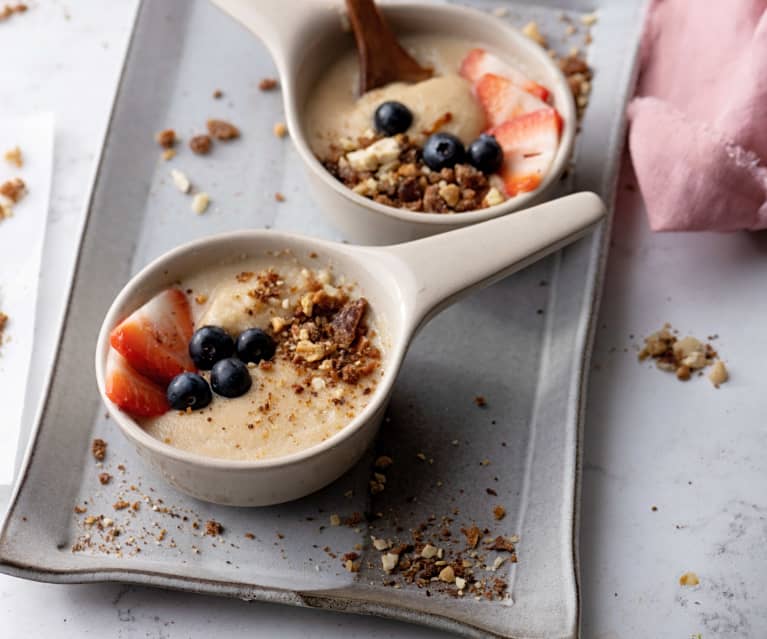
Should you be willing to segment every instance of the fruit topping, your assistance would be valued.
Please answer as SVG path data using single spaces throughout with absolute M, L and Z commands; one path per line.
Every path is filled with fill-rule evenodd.
M 160 385 L 142 375 L 132 368 L 126 359 L 114 350 L 110 349 L 106 365 L 105 386 L 106 395 L 123 411 L 135 417 L 150 417 L 162 415 L 168 410 L 168 404 L 164 390 Z
M 180 289 L 172 288 L 158 294 L 115 327 L 110 335 L 110 345 L 125 358 L 129 365 L 139 373 L 161 384 L 166 384 L 177 375 L 185 371 L 194 371 L 195 367 L 188 351 L 188 345 L 193 332 L 193 323 L 186 295 Z
M 510 119 L 526 113 L 549 107 L 546 103 L 520 88 L 507 78 L 499 75 L 491 74 L 484 74 L 475 85 L 475 93 L 485 113 L 487 121 L 489 127 L 497 126 Z
M 426 141 L 423 148 L 423 159 L 426 165 L 433 171 L 439 171 L 444 168 L 450 168 L 463 161 L 465 154 L 465 150 L 463 144 L 459 138 L 449 133 L 437 133 L 430 136 Z
M 508 195 L 512 196 L 522 192 L 532 191 L 538 187 L 549 168 L 557 151 L 562 123 L 561 118 L 554 108 L 546 108 L 511 119 L 490 131 L 504 151 L 504 163 L 500 173 Z
M 496 173 L 502 165 L 504 156 L 503 150 L 496 139 L 492 135 L 482 134 L 479 138 L 473 141 L 467 150 L 468 158 L 471 165 L 486 174 Z
M 411 126 L 413 119 L 412 112 L 402 103 L 395 101 L 388 101 L 382 103 L 376 110 L 374 116 L 374 124 L 377 131 L 385 135 L 390 136 L 406 132 Z
M 215 393 L 224 397 L 233 398 L 238 397 L 246 393 L 250 388 L 252 384 L 252 380 L 247 366 L 241 361 L 235 358 L 226 358 L 216 363 L 211 370 L 211 387 Z
M 528 78 L 520 71 L 494 55 L 480 48 L 475 48 L 468 53 L 461 64 L 460 73 L 463 77 L 473 84 L 477 83 L 484 74 L 494 74 L 508 78 L 514 85 L 544 101 L 549 98 L 549 91 L 544 87 Z
M 203 326 L 195 331 L 189 344 L 189 354 L 195 365 L 201 370 L 210 370 L 215 363 L 234 354 L 235 346 L 232 337 L 222 328 L 214 326 Z
M 210 404 L 212 397 L 211 390 L 206 380 L 196 373 L 186 372 L 178 375 L 172 380 L 168 386 L 166 393 L 167 400 L 172 409 L 181 410 L 191 409 L 194 410 L 202 409 Z
M 244 363 L 252 362 L 257 363 L 263 360 L 270 360 L 274 356 L 276 349 L 276 344 L 272 337 L 262 330 L 258 328 L 252 328 L 246 330 L 237 337 L 236 348 L 237 355 Z

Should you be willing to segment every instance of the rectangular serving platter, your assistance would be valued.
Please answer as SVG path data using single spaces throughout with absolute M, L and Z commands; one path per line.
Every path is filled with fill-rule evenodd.
M 398 618 L 476 637 L 577 637 L 579 625 L 577 543 L 581 437 L 587 365 L 606 256 L 609 221 L 577 243 L 445 311 L 426 328 L 411 346 L 374 452 L 331 486 L 298 502 L 266 508 L 236 509 L 201 503 L 174 491 L 150 472 L 104 414 L 96 389 L 91 359 L 97 332 L 109 303 L 128 278 L 150 260 L 182 242 L 227 230 L 266 227 L 340 240 L 310 200 L 298 156 L 288 141 L 275 138 L 271 127 L 282 118 L 279 92 L 260 92 L 259 79 L 276 74 L 264 46 L 203 0 L 165 2 L 146 0 L 139 10 L 90 204 L 56 358 L 44 399 L 33 423 L 30 443 L 0 536 L 0 571 L 22 577 L 60 583 L 116 581 Z M 563 11 L 585 32 L 578 17 L 597 12 L 587 56 L 594 71 L 592 92 L 568 176 L 549 197 L 576 190 L 593 190 L 612 202 L 624 135 L 623 111 L 633 83 L 644 1 L 550 1 L 533 4 L 466 2 L 483 10 L 509 9 L 502 18 L 518 26 L 535 19 L 554 47 L 568 51 Z M 485 576 L 508 582 L 507 596 L 490 600 L 451 596 L 445 587 L 418 588 L 384 575 L 370 536 L 401 541 L 433 515 L 445 547 L 464 543 L 459 529 L 475 524 L 492 534 L 519 535 L 517 564 L 508 561 Z M 243 130 L 240 142 L 218 146 L 210 156 L 196 156 L 185 149 L 169 163 L 160 159 L 152 134 L 170 125 L 186 140 L 213 116 L 233 121 Z M 214 199 L 207 214 L 197 217 L 169 179 L 170 168 L 179 168 Z M 384 491 L 371 497 L 368 487 L 374 457 L 383 454 L 392 458 Z M 75 504 L 114 520 L 119 537 L 85 524 L 86 513 L 73 513 Z M 92 459 L 89 445 L 95 436 L 108 441 L 108 455 L 101 466 Z M 347 572 L 342 556 L 353 550 L 360 554 L 360 572 Z M 205 536 L 205 521 L 214 519 L 225 526 L 221 537 Z M 139 509 L 113 510 L 117 500 L 139 501 Z M 349 525 L 330 526 L 332 514 L 353 520 Z M 115 479 L 102 487 L 96 476 L 109 471 Z M 505 508 L 503 521 L 494 520 L 493 507 Z M 492 565 L 495 553 L 482 551 L 482 560 Z M 355 521 L 355 513 L 372 514 L 371 520 Z M 482 408 L 473 401 L 481 394 L 488 403 Z

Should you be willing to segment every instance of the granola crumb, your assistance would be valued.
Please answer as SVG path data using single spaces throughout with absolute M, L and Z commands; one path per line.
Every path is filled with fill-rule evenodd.
M 281 138 L 285 138 L 288 132 L 287 127 L 284 122 L 276 122 L 273 128 L 273 132 L 276 137 Z
M 13 203 L 17 203 L 22 199 L 26 192 L 26 183 L 20 178 L 13 178 L 6 181 L 0 185 L 0 195 L 4 196 Z
M 205 526 L 205 535 L 212 536 L 218 536 L 222 534 L 224 530 L 223 526 L 218 522 L 214 520 L 207 520 Z
M 525 25 L 522 29 L 522 33 L 529 38 L 534 41 L 541 46 L 546 46 L 546 39 L 541 33 L 538 26 L 537 22 L 531 21 Z
M 194 297 L 196 303 L 201 305 L 206 303 L 208 299 L 208 296 L 204 294 L 199 294 Z
M 246 539 L 253 540 L 255 539 L 255 535 L 251 532 L 247 532 L 243 534 Z
M 393 464 L 392 458 L 388 456 L 383 455 L 376 458 L 374 465 L 375 467 L 381 470 L 385 470 Z
M 15 5 L 10 5 L 6 4 L 0 11 L 0 22 L 8 19 L 15 14 L 19 14 L 24 13 L 28 10 L 28 6 L 23 3 L 18 3 Z
M 187 176 L 182 172 L 178 170 L 174 169 L 171 172 L 171 177 L 176 188 L 183 193 L 188 193 L 190 190 L 191 184 Z
M 175 149 L 171 148 L 167 149 L 166 149 L 162 152 L 161 156 L 164 161 L 168 161 L 172 159 L 172 158 L 176 156 L 177 152 Z
M 240 137 L 240 132 L 238 128 L 230 123 L 222 120 L 214 119 L 209 119 L 206 124 L 209 134 L 215 139 L 224 141 L 234 139 Z
M 120 499 L 113 504 L 113 509 L 116 510 L 123 510 L 130 507 L 130 502 Z
M 103 440 L 99 438 L 95 438 L 92 442 L 91 451 L 94 458 L 98 461 L 104 461 L 108 444 Z
M 209 205 L 210 199 L 209 195 L 204 192 L 198 192 L 193 198 L 192 202 L 191 207 L 194 212 L 199 215 L 203 214 L 207 209 Z
M 275 78 L 268 77 L 264 78 L 260 81 L 258 86 L 261 91 L 271 91 L 277 88 L 279 83 Z
M 498 521 L 502 520 L 506 516 L 506 511 L 504 507 L 500 505 L 498 505 L 493 508 L 493 515 L 495 520 Z
M 276 192 L 274 195 L 274 197 L 277 202 L 284 202 L 286 198 L 285 197 L 281 192 Z
M 341 522 L 339 515 L 334 513 L 330 515 L 329 521 L 331 526 L 340 526 Z
M 453 583 L 455 580 L 455 572 L 452 566 L 448 565 L 443 568 L 439 573 L 438 577 L 440 581 L 447 583 Z
M 0 345 L 1 347 L 4 340 L 4 334 L 8 323 L 9 317 L 8 315 L 1 311 L 0 312 Z
M 487 402 L 485 397 L 481 395 L 476 395 L 473 400 L 476 405 L 477 406 L 481 408 L 487 406 Z
M 682 586 L 697 586 L 700 582 L 699 578 L 696 573 L 692 572 L 686 572 L 679 577 L 679 584 Z
M 73 509 L 74 513 L 78 514 L 82 514 L 87 512 L 87 508 L 84 506 L 79 505 L 75 505 Z
M 222 90 L 218 89 L 215 89 L 212 95 L 214 99 L 218 99 L 222 98 L 224 94 L 223 94 Z
M 113 476 L 106 472 L 103 472 L 98 475 L 99 482 L 103 485 L 105 485 L 109 484 Z
M 597 22 L 598 17 L 595 13 L 585 14 L 585 15 L 581 16 L 580 20 L 583 25 L 587 26 L 591 26 Z
M 189 147 L 195 154 L 202 155 L 208 154 L 210 152 L 212 144 L 212 140 L 210 136 L 206 134 L 201 134 L 192 137 L 189 142 Z
M 721 360 L 717 360 L 713 365 L 708 377 L 712 384 L 717 388 L 722 384 L 728 381 L 729 377 L 728 371 L 725 365 Z
M 17 146 L 5 152 L 4 157 L 6 161 L 12 164 L 18 168 L 21 168 L 23 165 L 23 158 L 21 150 L 19 146 Z
M 165 129 L 157 133 L 155 137 L 156 141 L 162 148 L 169 149 L 175 145 L 177 140 L 176 135 L 174 129 Z
M 718 354 L 710 343 L 705 343 L 692 336 L 678 338 L 675 330 L 667 323 L 659 330 L 644 338 L 644 345 L 638 353 L 639 362 L 649 359 L 655 360 L 657 368 L 664 371 L 673 372 L 678 380 L 687 381 L 691 379 L 694 372 L 699 371 L 702 375 L 702 369 L 713 366 L 708 378 L 718 387 L 712 376 L 719 380 L 723 367 L 726 381 L 726 369 L 722 363 L 721 368 L 716 364 L 722 361 L 718 359 Z

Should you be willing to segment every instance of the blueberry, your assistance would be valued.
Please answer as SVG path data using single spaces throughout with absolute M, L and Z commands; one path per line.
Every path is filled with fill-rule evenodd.
M 250 389 L 252 382 L 250 374 L 246 364 L 235 358 L 227 358 L 219 361 L 214 365 L 211 371 L 211 386 L 214 392 L 219 395 L 230 398 L 238 397 L 244 394 Z
M 437 133 L 432 135 L 427 139 L 423 149 L 423 159 L 427 166 L 434 171 L 438 171 L 444 168 L 450 168 L 463 161 L 465 154 L 465 149 L 460 139 L 453 135 L 448 133 Z
M 196 373 L 184 372 L 174 377 L 168 386 L 166 391 L 166 395 L 168 402 L 173 409 L 182 410 L 189 408 L 196 410 L 206 407 L 212 401 L 212 395 L 211 390 L 206 380 Z
M 375 129 L 379 132 L 389 136 L 406 132 L 411 125 L 413 120 L 412 114 L 408 107 L 401 103 L 396 101 L 388 101 L 382 103 L 376 110 L 374 116 L 374 121 Z
M 500 168 L 503 162 L 503 150 L 493 135 L 483 134 L 472 142 L 468 149 L 468 158 L 470 163 L 477 169 L 486 174 L 491 174 L 497 172 Z
M 231 336 L 221 328 L 214 326 L 203 326 L 195 331 L 189 345 L 189 353 L 196 366 L 202 370 L 210 370 L 216 362 L 233 355 L 235 349 L 234 342 Z
M 257 363 L 263 360 L 269 360 L 274 356 L 276 349 L 276 345 L 272 337 L 262 330 L 258 328 L 250 328 L 241 333 L 237 339 L 236 344 L 237 357 L 244 362 L 252 362 Z

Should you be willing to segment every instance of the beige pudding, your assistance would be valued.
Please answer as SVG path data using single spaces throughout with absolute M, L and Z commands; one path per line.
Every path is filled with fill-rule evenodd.
M 354 284 L 315 257 L 300 260 L 288 251 L 221 265 L 193 275 L 179 283 L 189 297 L 192 306 L 195 329 L 208 325 L 221 327 L 234 337 L 248 328 L 262 328 L 277 342 L 274 358 L 248 365 L 253 384 L 241 397 L 226 398 L 214 394 L 212 402 L 202 410 L 173 411 L 140 421 L 149 434 L 175 447 L 206 456 L 232 460 L 256 460 L 280 457 L 314 446 L 340 431 L 366 406 L 382 374 L 380 336 L 367 305 Z M 209 380 L 209 371 L 199 373 Z
M 463 57 L 476 45 L 470 42 L 439 35 L 420 35 L 401 39 L 403 44 L 422 65 L 433 67 L 435 77 L 416 84 L 395 83 L 369 92 L 358 98 L 356 92 L 358 84 L 358 60 L 355 51 L 350 51 L 329 68 L 310 95 L 305 114 L 306 133 L 313 152 L 321 157 L 327 155 L 332 145 L 343 139 L 355 139 L 371 129 L 374 111 L 383 101 L 395 100 L 408 106 L 413 114 L 413 122 L 407 133 L 412 136 L 428 131 L 447 113 L 451 113 L 451 120 L 440 127 L 440 131 L 449 132 L 458 136 L 464 144 L 469 144 L 484 128 L 485 118 L 482 108 L 473 95 L 471 83 L 458 74 Z

